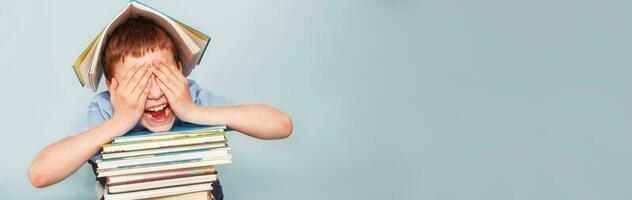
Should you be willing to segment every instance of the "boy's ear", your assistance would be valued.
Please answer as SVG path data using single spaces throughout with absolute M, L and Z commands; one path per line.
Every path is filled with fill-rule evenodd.
M 177 62 L 177 66 L 181 73 L 182 71 L 183 73 L 183 70 L 181 62 Z
M 106 80 L 105 83 L 106 83 L 106 87 L 109 92 L 110 89 L 111 81 L 110 80 Z

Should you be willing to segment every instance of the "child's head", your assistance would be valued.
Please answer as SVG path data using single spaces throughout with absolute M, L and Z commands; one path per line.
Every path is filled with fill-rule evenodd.
M 127 20 L 115 28 L 111 33 L 105 44 L 103 53 L 101 60 L 106 80 L 106 84 L 109 89 L 111 77 L 115 77 L 118 81 L 131 69 L 147 64 L 151 64 L 153 60 L 161 60 L 170 64 L 177 65 L 181 70 L 177 49 L 172 39 L 162 27 L 152 21 L 142 17 L 135 17 Z M 151 83 L 152 87 L 145 106 L 145 111 L 140 120 L 141 125 L 153 132 L 166 131 L 171 129 L 175 120 L 175 116 L 169 106 L 166 98 L 157 83 Z

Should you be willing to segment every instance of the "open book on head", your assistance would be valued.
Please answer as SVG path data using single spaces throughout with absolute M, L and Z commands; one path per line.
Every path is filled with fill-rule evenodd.
M 96 93 L 103 73 L 103 69 L 100 57 L 109 34 L 120 24 L 129 18 L 140 16 L 144 17 L 153 21 L 164 28 L 173 39 L 181 60 L 184 75 L 188 76 L 196 65 L 198 65 L 210 41 L 210 37 L 146 5 L 136 1 L 131 1 L 97 36 L 80 55 L 75 62 L 73 66 L 75 72 L 82 86 L 88 85 Z

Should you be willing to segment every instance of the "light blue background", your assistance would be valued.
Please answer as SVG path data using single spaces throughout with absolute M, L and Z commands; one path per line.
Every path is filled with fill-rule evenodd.
M 202 86 L 242 103 L 267 103 L 289 113 L 294 121 L 294 134 L 287 140 L 261 141 L 238 134 L 229 135 L 235 163 L 219 167 L 227 199 L 621 199 L 631 199 L 632 170 L 632 94 L 630 80 L 632 59 L 632 2 L 605 0 L 583 1 L 544 0 L 528 1 L 502 0 L 453 0 L 419 1 L 402 0 L 294 1 L 273 0 L 269 1 L 145 1 L 150 5 L 212 36 L 213 40 L 201 64 L 192 75 Z M 124 5 L 126 1 L 4 1 L 0 7 L 0 90 L 1 94 L 0 199 L 92 199 L 93 178 L 87 165 L 61 183 L 44 189 L 35 189 L 28 183 L 27 172 L 31 161 L 41 148 L 61 138 L 73 128 L 85 111 L 92 94 L 88 89 L 80 87 L 70 66 L 88 43 Z

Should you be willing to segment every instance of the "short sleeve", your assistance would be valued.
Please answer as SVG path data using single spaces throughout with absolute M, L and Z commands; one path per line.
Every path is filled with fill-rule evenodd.
M 192 97 L 194 101 L 197 105 L 212 106 L 234 106 L 239 104 L 231 100 L 215 94 L 207 90 L 203 89 L 193 80 L 189 79 L 189 87 Z
M 71 132 L 68 136 L 74 136 L 86 131 L 99 125 L 111 118 L 110 114 L 103 107 L 103 100 L 100 100 L 106 97 L 102 94 L 98 94 L 92 101 L 88 107 L 88 110 L 86 114 L 79 122 Z M 109 98 L 106 102 L 109 103 Z

